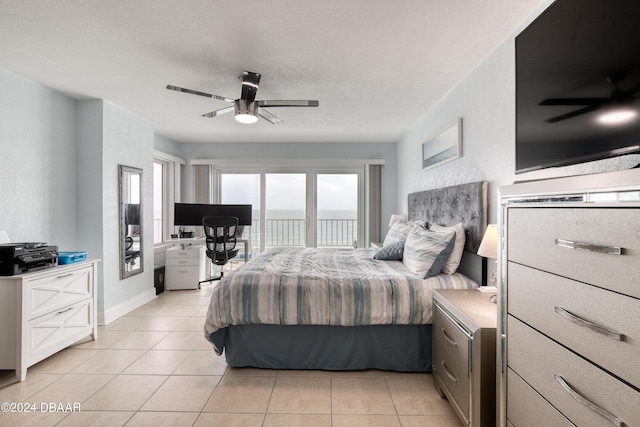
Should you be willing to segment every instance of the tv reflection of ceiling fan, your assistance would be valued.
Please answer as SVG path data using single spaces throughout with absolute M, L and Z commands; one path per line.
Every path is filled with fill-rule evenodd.
M 635 99 L 639 99 L 635 95 L 640 89 L 640 82 L 626 91 L 619 88 L 619 83 L 621 79 L 620 74 L 613 74 L 606 78 L 608 82 L 615 86 L 609 97 L 603 98 L 552 98 L 543 100 L 539 105 L 554 106 L 586 106 L 577 110 L 547 119 L 546 122 L 553 123 L 557 122 L 595 111 L 605 107 L 630 110 Z
M 242 78 L 242 84 L 241 97 L 235 100 L 225 97 L 179 87 L 170 85 L 165 86 L 167 89 L 216 99 L 234 104 L 234 105 L 210 112 L 202 115 L 204 117 L 210 118 L 234 111 L 236 120 L 242 123 L 255 123 L 259 116 L 274 124 L 280 123 L 283 121 L 263 108 L 268 107 L 319 107 L 319 101 L 315 100 L 255 100 L 258 88 L 261 74 L 248 71 L 244 71 Z

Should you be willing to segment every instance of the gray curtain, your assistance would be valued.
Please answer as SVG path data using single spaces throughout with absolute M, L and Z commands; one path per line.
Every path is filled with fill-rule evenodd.
M 382 165 L 372 165 L 374 164 L 368 166 L 368 192 L 367 196 L 368 210 L 368 231 L 369 242 L 382 242 L 381 231 L 381 173 Z
M 211 203 L 211 188 L 210 165 L 193 165 L 194 187 L 194 203 L 203 203 L 207 204 Z

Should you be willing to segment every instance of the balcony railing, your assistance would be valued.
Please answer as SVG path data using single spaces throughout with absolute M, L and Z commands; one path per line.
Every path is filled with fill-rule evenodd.
M 317 247 L 352 247 L 357 246 L 357 219 L 318 219 L 317 224 Z M 306 247 L 306 219 L 266 219 L 266 232 L 265 247 L 286 246 L 293 246 Z M 261 244 L 259 229 L 260 219 L 254 218 L 249 231 L 251 245 L 259 248 Z M 154 220 L 154 241 L 161 241 L 162 229 L 162 220 Z
M 357 219 L 319 219 L 317 222 L 317 247 L 352 247 L 357 246 Z M 306 246 L 306 220 L 302 219 L 266 219 L 266 228 L 265 247 L 284 246 L 298 246 L 302 247 Z M 252 245 L 260 247 L 261 243 L 259 232 L 259 228 L 260 218 L 253 218 L 250 236 Z

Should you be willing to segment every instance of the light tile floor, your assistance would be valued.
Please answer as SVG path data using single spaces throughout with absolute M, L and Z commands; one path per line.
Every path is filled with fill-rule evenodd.
M 324 427 L 383 426 L 462 427 L 446 399 L 441 399 L 434 389 L 432 375 L 376 371 L 346 372 L 269 370 L 228 368 L 223 357 L 215 356 L 202 331 L 212 284 L 200 290 L 166 291 L 151 302 L 100 328 L 97 341 L 84 340 L 31 367 L 24 382 L 16 382 L 14 371 L 0 371 L 0 402 L 14 403 L 13 409 L 36 408 L 35 412 L 0 412 L 0 426 L 154 426 L 217 426 L 266 427 L 287 426 Z

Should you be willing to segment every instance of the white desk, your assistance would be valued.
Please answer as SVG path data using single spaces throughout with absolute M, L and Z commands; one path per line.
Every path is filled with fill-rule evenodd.
M 206 239 L 205 235 L 200 237 L 188 238 L 178 238 L 165 240 L 163 243 L 171 244 L 194 245 L 205 245 Z M 250 254 L 249 250 L 250 246 L 250 240 L 243 238 L 236 238 L 236 243 L 244 243 L 244 262 L 246 263 Z

